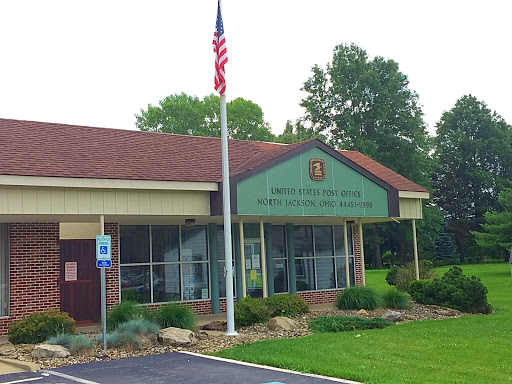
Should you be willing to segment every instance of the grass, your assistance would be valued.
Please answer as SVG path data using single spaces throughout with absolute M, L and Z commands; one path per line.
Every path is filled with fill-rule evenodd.
M 258 342 L 218 352 L 218 356 L 306 372 L 370 383 L 499 383 L 512 382 L 512 365 L 510 361 L 510 336 L 512 332 L 512 281 L 509 264 L 468 265 L 461 266 L 465 274 L 478 276 L 489 290 L 488 300 L 498 311 L 490 315 L 468 316 L 456 319 L 418 321 L 380 330 L 355 331 L 340 333 L 323 333 L 297 339 L 284 339 Z M 367 285 L 384 294 L 389 287 L 385 281 L 386 271 L 367 271 Z M 438 269 L 440 275 L 450 268 L 443 267 Z

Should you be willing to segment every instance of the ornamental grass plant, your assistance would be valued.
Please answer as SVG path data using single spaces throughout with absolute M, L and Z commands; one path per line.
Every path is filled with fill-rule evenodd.
M 120 303 L 112 307 L 112 308 L 107 314 L 107 330 L 111 331 L 117 328 L 121 324 L 130 320 L 137 319 L 141 317 L 143 312 L 141 308 L 136 302 L 128 301 L 121 301 Z
M 412 300 L 410 295 L 405 292 L 401 292 L 395 287 L 391 287 L 382 295 L 383 303 L 385 308 L 403 310 L 412 308 Z
M 172 327 L 193 330 L 197 321 L 197 316 L 193 309 L 189 306 L 184 304 L 179 304 L 171 302 L 156 310 L 153 318 L 155 323 L 156 323 L 162 328 Z
M 337 308 L 344 310 L 358 309 L 373 310 L 377 308 L 382 307 L 383 303 L 382 296 L 371 288 L 367 287 L 351 287 L 344 290 L 343 294 L 337 296 L 335 304 Z

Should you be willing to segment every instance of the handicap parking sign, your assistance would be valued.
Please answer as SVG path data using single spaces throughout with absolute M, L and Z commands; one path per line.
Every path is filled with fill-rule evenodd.
M 96 236 L 96 259 L 99 260 L 110 260 L 111 258 L 111 236 L 107 235 L 100 235 Z

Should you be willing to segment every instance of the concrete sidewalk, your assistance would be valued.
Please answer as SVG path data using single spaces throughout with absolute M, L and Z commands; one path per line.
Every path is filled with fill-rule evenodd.
M 0 375 L 4 374 L 39 370 L 40 368 L 37 364 L 4 358 L 0 357 Z M 200 327 L 213 321 L 226 321 L 226 313 L 219 313 L 221 314 L 200 315 L 197 319 L 197 325 Z M 101 332 L 101 328 L 99 324 L 90 324 L 86 325 L 77 325 L 76 330 L 77 333 L 86 333 Z M 320 304 L 310 305 L 310 311 L 313 312 L 334 309 L 334 303 L 326 303 L 324 304 Z M 6 335 L 2 335 L 0 338 L 0 345 L 7 344 L 9 343 Z M 222 332 L 218 333 L 222 335 Z

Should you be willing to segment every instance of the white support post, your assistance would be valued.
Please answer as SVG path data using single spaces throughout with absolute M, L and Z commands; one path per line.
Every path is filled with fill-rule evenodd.
M 343 221 L 343 228 L 344 248 L 345 264 L 345 268 L 346 288 L 350 288 L 350 272 L 349 263 L 348 256 L 349 258 L 348 251 L 348 240 L 347 225 L 347 221 L 345 218 Z
M 415 266 L 416 280 L 419 280 L 420 277 L 419 272 L 418 250 L 417 245 L 416 226 L 415 220 L 413 218 L 412 223 L 413 242 L 414 260 Z

